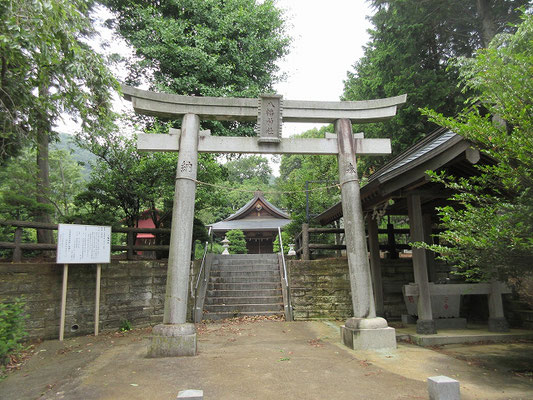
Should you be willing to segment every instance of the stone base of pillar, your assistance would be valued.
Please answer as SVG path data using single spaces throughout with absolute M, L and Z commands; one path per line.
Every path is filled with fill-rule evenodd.
M 365 319 L 359 318 L 351 318 L 347 320 L 345 325 L 341 326 L 341 338 L 344 344 L 348 347 L 355 350 L 367 350 L 388 349 L 396 348 L 396 340 L 395 329 L 387 326 L 386 320 L 378 317 Z
M 437 333 L 435 320 L 426 320 L 418 319 L 416 325 L 416 333 L 421 334 L 435 334 Z
M 507 332 L 509 331 L 509 327 L 508 323 L 505 318 L 489 318 L 488 323 L 488 327 L 490 332 Z
M 195 324 L 186 323 L 184 324 L 162 324 L 154 326 L 150 340 L 151 340 L 147 356 L 153 358 L 169 357 L 194 356 L 197 354 L 197 341 Z

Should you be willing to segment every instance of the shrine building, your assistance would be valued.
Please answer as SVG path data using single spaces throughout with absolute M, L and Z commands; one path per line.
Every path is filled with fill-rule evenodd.
M 273 205 L 265 199 L 261 191 L 256 191 L 253 198 L 240 209 L 236 212 L 225 219 L 211 225 L 214 234 L 220 236 L 224 236 L 227 231 L 236 229 L 242 230 L 245 236 L 248 253 L 253 254 L 273 253 L 273 243 L 278 233 L 278 229 L 282 228 L 290 222 L 289 215 Z

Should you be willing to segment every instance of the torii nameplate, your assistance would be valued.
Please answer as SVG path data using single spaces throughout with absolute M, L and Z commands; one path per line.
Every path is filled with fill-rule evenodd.
M 132 101 L 133 108 L 137 113 L 167 118 L 178 118 L 186 114 L 196 114 L 202 119 L 244 121 L 257 121 L 261 103 L 260 99 L 205 97 L 185 96 L 147 91 L 123 85 L 122 89 L 125 99 Z M 303 122 L 330 123 L 343 118 L 350 119 L 352 123 L 367 123 L 387 120 L 395 116 L 398 107 L 406 102 L 407 95 L 363 101 L 346 101 L 332 102 L 283 100 L 282 122 Z M 198 151 L 216 153 L 295 154 L 338 154 L 336 137 L 316 138 L 269 138 L 268 125 L 264 125 L 265 132 L 258 137 L 222 137 L 212 136 L 204 132 L 200 135 Z M 168 135 L 138 134 L 138 149 L 144 151 L 179 151 L 179 131 L 175 130 Z M 390 139 L 365 139 L 355 137 L 356 154 L 382 155 L 391 154 Z M 281 98 L 279 104 L 281 109 Z

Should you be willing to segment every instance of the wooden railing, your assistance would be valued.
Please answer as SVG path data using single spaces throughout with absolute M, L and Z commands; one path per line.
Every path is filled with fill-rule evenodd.
M 311 240 L 313 234 L 344 234 L 344 228 L 312 228 L 307 224 L 305 222 L 302 226 L 302 231 L 295 237 L 295 251 L 300 258 L 304 260 L 309 260 L 314 249 L 315 250 L 346 250 L 346 244 L 312 243 Z M 385 250 L 390 252 L 392 258 L 397 258 L 398 250 L 411 249 L 411 245 L 405 244 L 397 243 L 394 236 L 400 234 L 406 235 L 405 234 L 409 235 L 410 231 L 409 229 L 395 229 L 392 224 L 388 224 L 387 229 L 378 229 L 378 234 L 387 234 L 387 243 L 380 243 L 380 250 Z
M 20 221 L 4 221 L 0 220 L 0 226 L 9 226 L 15 228 L 13 238 L 13 242 L 0 242 L 0 249 L 13 249 L 12 262 L 20 262 L 22 259 L 22 254 L 23 250 L 54 251 L 57 249 L 57 244 L 29 243 L 23 241 L 23 229 L 37 229 L 58 230 L 58 224 L 52 224 L 36 222 Z M 126 233 L 126 245 L 111 245 L 111 252 L 126 251 L 128 261 L 137 258 L 136 251 L 169 251 L 169 245 L 135 245 L 136 233 L 166 234 L 170 234 L 170 229 L 156 228 L 141 228 L 119 227 L 112 227 L 112 233 Z

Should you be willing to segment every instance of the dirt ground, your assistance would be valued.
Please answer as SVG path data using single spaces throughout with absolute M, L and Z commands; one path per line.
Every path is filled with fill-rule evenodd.
M 533 399 L 533 343 L 480 344 L 467 346 L 451 345 L 430 349 L 399 343 L 397 350 L 366 352 L 349 350 L 341 344 L 336 324 L 320 322 L 298 322 L 230 320 L 218 323 L 198 325 L 199 354 L 195 357 L 151 359 L 145 357 L 150 329 L 140 329 L 124 333 L 105 333 L 97 337 L 87 336 L 67 339 L 62 343 L 56 340 L 46 341 L 36 347 L 33 354 L 20 369 L 11 373 L 0 385 L 0 399 L 175 399 L 181 389 L 203 389 L 205 399 L 370 399 L 427 399 L 427 377 L 444 374 L 460 381 L 462 399 Z

